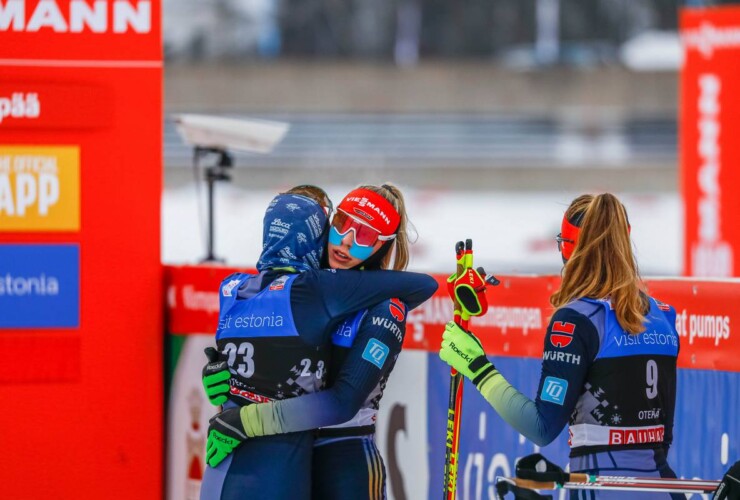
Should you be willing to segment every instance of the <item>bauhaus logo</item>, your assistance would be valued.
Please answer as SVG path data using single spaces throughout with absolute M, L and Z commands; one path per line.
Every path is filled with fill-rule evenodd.
M 79 147 L 0 146 L 0 231 L 61 231 L 80 230 L 80 180 Z
M 7 0 L 0 3 L 0 31 L 11 32 L 37 32 L 42 30 L 60 33 L 76 33 L 87 32 L 97 34 L 108 33 L 121 34 L 129 32 L 141 34 L 150 33 L 152 25 L 152 17 L 151 0 L 96 0 L 92 2 L 85 0 L 58 1 L 54 0 Z
M 75 244 L 63 245 L 0 245 L 0 328 L 40 328 L 79 327 L 79 246 Z

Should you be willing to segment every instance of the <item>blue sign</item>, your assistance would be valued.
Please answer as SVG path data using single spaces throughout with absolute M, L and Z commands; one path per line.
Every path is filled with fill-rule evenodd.
M 0 328 L 72 328 L 79 327 L 80 308 L 80 258 L 78 244 L 8 244 L 0 246 Z

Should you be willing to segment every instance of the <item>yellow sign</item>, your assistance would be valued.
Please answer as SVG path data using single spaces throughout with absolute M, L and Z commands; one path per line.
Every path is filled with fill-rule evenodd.
M 80 152 L 78 146 L 12 146 L 0 145 L 0 231 L 78 231 L 80 227 Z

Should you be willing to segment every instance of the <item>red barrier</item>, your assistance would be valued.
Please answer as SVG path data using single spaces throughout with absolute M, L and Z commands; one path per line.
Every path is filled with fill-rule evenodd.
M 163 410 L 162 271 L 160 251 L 160 203 L 162 188 L 162 56 L 160 2 L 156 0 L 77 1 L 63 0 L 1 0 L 0 7 L 0 213 L 1 253 L 17 256 L 13 260 L 0 258 L 0 374 L 1 426 L 0 498 L 157 498 L 163 496 Z M 60 307 L 52 311 L 36 305 L 44 301 Z M 25 310 L 13 317 L 19 303 Z
M 646 279 L 646 285 L 653 296 L 674 306 L 677 311 L 677 328 L 681 338 L 679 366 L 684 368 L 707 369 L 740 372 L 740 337 L 731 335 L 732 325 L 740 323 L 740 313 L 734 305 L 740 302 L 740 280 L 715 281 L 694 279 Z M 502 276 L 500 285 L 488 289 L 489 311 L 485 316 L 471 319 L 472 328 L 481 339 L 487 353 L 494 355 L 540 358 L 542 354 L 545 329 L 554 310 L 549 304 L 549 296 L 558 288 L 559 276 Z M 166 269 L 168 288 L 168 332 L 181 334 L 215 332 L 218 314 L 218 297 L 216 292 L 219 282 L 235 269 L 230 268 L 208 267 L 170 267 Z M 435 275 L 441 287 L 431 299 L 409 314 L 404 348 L 436 351 L 440 344 L 443 325 L 452 319 L 452 306 L 445 288 L 446 276 Z

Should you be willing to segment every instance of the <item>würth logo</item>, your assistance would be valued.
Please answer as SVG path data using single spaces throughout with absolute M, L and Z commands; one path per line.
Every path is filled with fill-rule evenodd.
M 405 307 L 403 303 L 397 298 L 390 299 L 389 311 L 395 320 L 400 322 L 405 319 Z
M 575 328 L 575 324 L 564 322 L 553 322 L 550 337 L 550 341 L 553 346 L 560 348 L 568 346 L 572 341 Z

